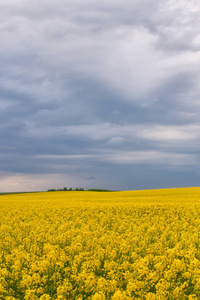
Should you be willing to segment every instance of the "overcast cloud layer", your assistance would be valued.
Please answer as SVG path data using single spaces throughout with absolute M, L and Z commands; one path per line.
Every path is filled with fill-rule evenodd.
M 200 3 L 196 0 L 167 0 L 163 1 L 145 0 L 108 1 L 102 0 L 17 0 L 0 0 L 0 170 L 0 192 L 38 190 L 63 187 L 106 188 L 118 190 L 194 186 L 199 186 L 200 178 L 200 49 Z

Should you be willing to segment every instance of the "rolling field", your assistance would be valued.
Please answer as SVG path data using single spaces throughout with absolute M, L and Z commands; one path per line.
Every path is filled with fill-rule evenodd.
M 200 299 L 200 188 L 186 188 L 181 189 L 117 192 L 59 192 L 1 195 L 0 200 L 0 299 L 11 300 L 38 300 L 63 299 L 81 300 L 85 299 L 98 300 L 119 300 L 142 299 L 147 300 Z

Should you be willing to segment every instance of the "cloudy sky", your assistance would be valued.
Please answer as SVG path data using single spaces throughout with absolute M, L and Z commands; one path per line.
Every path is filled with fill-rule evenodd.
M 200 5 L 198 0 L 109 0 L 5 0 L 0 0 L 0 192 L 41 190 L 64 187 L 103 188 L 123 190 L 195 186 L 200 186 L 200 30 Z

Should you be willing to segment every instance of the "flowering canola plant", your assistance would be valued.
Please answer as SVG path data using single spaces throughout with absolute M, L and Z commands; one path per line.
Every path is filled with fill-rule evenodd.
M 117 192 L 61 192 L 0 195 L 0 299 L 11 300 L 61 300 L 68 299 L 81 300 L 85 299 L 98 300 L 119 300 L 142 299 L 147 300 L 200 299 L 200 188 L 177 189 Z

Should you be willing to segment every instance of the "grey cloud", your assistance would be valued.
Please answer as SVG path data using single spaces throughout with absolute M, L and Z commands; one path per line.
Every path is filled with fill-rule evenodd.
M 90 176 L 84 179 L 88 180 L 96 180 L 96 177 L 94 176 Z
M 90 27 L 79 26 L 78 21 L 73 19 L 64 17 L 60 11 L 64 4 L 60 2 L 56 5 L 55 14 L 59 9 L 59 20 L 52 23 L 50 19 L 40 24 L 40 20 L 27 20 L 30 22 L 26 32 L 17 32 L 18 38 L 22 38 L 34 42 L 30 50 L 36 53 L 44 53 L 36 58 L 37 65 L 41 65 L 44 70 L 58 75 L 58 77 L 63 77 L 62 73 L 67 69 L 73 76 L 92 77 L 108 86 L 116 94 L 121 93 L 131 101 L 136 101 L 137 97 L 141 98 L 150 93 L 160 84 L 171 76 L 171 73 L 165 65 L 168 60 L 169 67 L 174 63 L 173 56 L 171 59 L 162 55 L 154 48 L 156 37 L 155 32 L 153 35 L 141 25 L 141 18 L 138 22 L 138 26 L 134 27 L 126 23 L 123 27 L 120 23 L 114 23 L 114 27 L 104 27 L 98 34 L 90 31 Z M 109 6 L 104 3 L 95 2 L 92 6 L 94 11 L 98 12 L 99 5 L 105 7 L 101 12 L 103 17 L 106 11 L 120 11 L 121 5 L 112 3 Z M 136 2 L 134 4 L 128 3 L 124 8 L 127 14 L 131 14 L 131 7 L 135 13 L 141 9 L 148 17 L 149 11 L 143 5 Z M 75 2 L 75 4 L 69 3 L 68 8 L 65 12 L 67 16 L 71 14 L 67 11 L 73 8 L 74 12 L 80 12 L 82 4 L 85 8 L 86 12 L 90 11 L 89 6 L 90 3 L 85 2 L 84 5 L 79 2 Z M 65 35 L 59 42 L 55 39 L 64 28 Z M 33 5 L 41 12 L 43 7 L 37 3 Z M 55 80 L 55 77 L 48 83 L 48 89 Z M 51 29 L 55 31 L 56 26 L 58 31 L 53 34 L 49 34 Z M 51 2 L 46 12 L 52 9 Z M 155 8 L 158 13 L 160 9 L 157 4 Z M 152 1 L 147 1 L 147 5 L 152 5 Z M 38 24 L 42 25 L 36 31 Z M 71 38 L 69 39 L 67 32 L 69 32 Z M 178 64 L 177 69 L 181 68 Z M 173 72 L 177 73 L 176 68 Z M 35 30 L 32 28 L 36 25 Z M 168 13 L 174 13 L 173 11 Z
M 142 1 L 100 1 L 96 0 L 74 1 L 17 1 L 9 0 L 0 4 L 0 37 L 3 42 L 0 48 L 0 152 L 1 170 L 5 175 L 5 182 L 12 185 L 13 180 L 17 180 L 26 189 L 32 177 L 36 187 L 43 173 L 44 182 L 52 182 L 54 173 L 60 181 L 62 176 L 76 186 L 78 181 L 87 187 L 94 181 L 100 187 L 120 189 L 147 187 L 171 186 L 176 182 L 180 185 L 191 184 L 197 182 L 197 169 L 199 165 L 199 96 L 200 92 L 199 77 L 199 21 L 200 11 L 196 1 L 179 1 L 169 0 L 164 2 L 148 0 Z
M 142 164 L 149 163 L 154 164 L 154 163 L 158 164 L 160 163 L 168 165 L 179 165 L 196 164 L 196 154 L 185 154 L 169 152 L 149 151 L 126 151 L 108 150 L 106 151 L 101 151 L 94 155 L 69 155 L 57 157 L 57 155 L 53 155 L 49 156 L 50 155 L 39 156 L 39 158 L 57 160 L 64 160 L 68 161 L 75 160 L 75 161 L 80 160 L 98 160 L 111 163 L 120 164 L 139 164 L 144 163 Z

